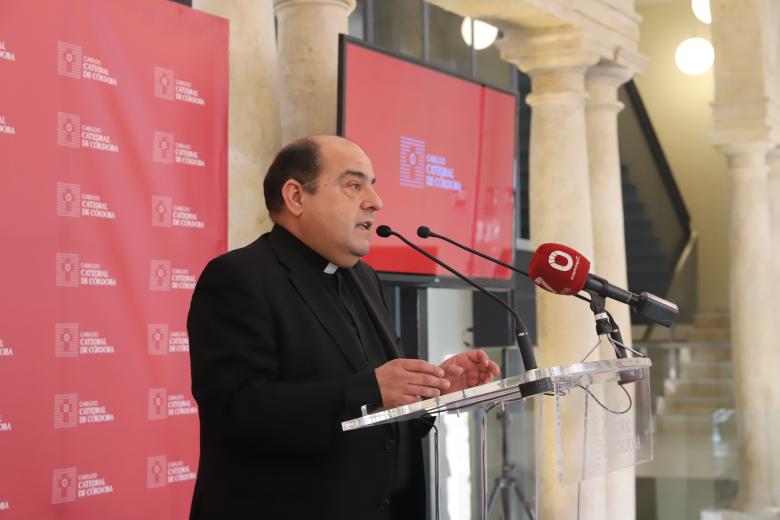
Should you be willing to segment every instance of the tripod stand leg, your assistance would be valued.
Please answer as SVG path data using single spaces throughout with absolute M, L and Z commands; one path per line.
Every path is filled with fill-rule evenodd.
M 519 487 L 517 481 L 514 481 L 512 486 L 517 496 L 520 503 L 523 507 L 529 519 L 530 520 L 535 520 L 533 512 L 530 507 Z
M 494 506 L 499 493 L 505 488 L 505 482 L 500 478 L 496 480 L 496 484 L 489 497 L 487 511 L 489 516 Z

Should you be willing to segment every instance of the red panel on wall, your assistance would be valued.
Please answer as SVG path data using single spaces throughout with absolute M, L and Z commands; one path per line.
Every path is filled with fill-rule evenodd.
M 61 0 L 43 3 L 24 0 L 4 0 L 0 20 L 0 259 L 0 518 L 186 518 L 198 461 L 197 407 L 190 393 L 186 314 L 195 280 L 208 260 L 226 250 L 228 21 L 162 0 Z

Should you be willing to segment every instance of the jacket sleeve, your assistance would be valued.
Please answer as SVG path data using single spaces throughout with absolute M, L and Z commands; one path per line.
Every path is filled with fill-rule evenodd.
M 327 451 L 341 431 L 340 421 L 358 416 L 362 404 L 382 401 L 373 369 L 341 378 L 302 382 L 284 382 L 278 380 L 278 345 L 275 341 L 273 315 L 269 306 L 257 288 L 251 287 L 248 279 L 227 255 L 209 262 L 200 278 L 194 291 L 187 324 L 189 334 L 193 394 L 199 406 L 202 427 L 229 442 L 249 443 L 253 449 L 275 455 L 302 455 L 321 454 Z
M 413 427 L 419 437 L 423 438 L 428 435 L 435 423 L 437 417 L 427 414 L 421 418 L 411 421 Z M 390 318 L 390 312 L 378 274 L 369 267 L 372 273 L 386 313 L 388 321 Z M 400 337 L 396 336 L 395 339 L 397 350 L 403 354 L 405 351 Z

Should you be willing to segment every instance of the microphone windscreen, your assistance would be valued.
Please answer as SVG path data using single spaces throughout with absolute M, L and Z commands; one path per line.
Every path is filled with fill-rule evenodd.
M 381 225 L 376 228 L 376 234 L 381 237 L 385 238 L 390 236 L 392 231 L 390 227 L 386 225 Z
M 538 247 L 531 259 L 529 266 L 529 276 L 536 285 L 546 290 L 557 294 L 572 295 L 578 293 L 584 286 L 589 274 L 590 263 L 588 259 L 575 250 L 565 245 L 553 243 L 544 243 Z
M 419 226 L 417 229 L 417 233 L 418 237 L 423 238 L 428 238 L 430 235 L 430 229 L 426 226 Z

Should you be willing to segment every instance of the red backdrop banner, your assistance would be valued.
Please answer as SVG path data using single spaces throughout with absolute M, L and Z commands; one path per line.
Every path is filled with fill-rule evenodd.
M 226 250 L 228 21 L 163 0 L 59 0 L 41 3 L 24 0 L 3 0 L 0 18 L 0 266 L 0 518 L 72 519 L 186 518 L 198 463 L 197 407 L 190 393 L 186 314 L 196 279 L 207 260 Z

